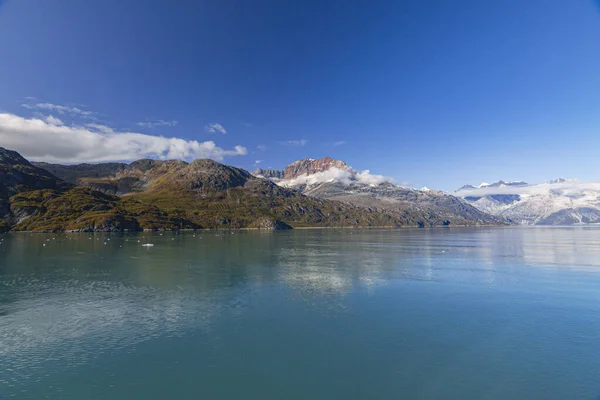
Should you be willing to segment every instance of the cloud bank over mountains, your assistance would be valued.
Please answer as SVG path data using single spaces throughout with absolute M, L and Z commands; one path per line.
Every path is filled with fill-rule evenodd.
M 357 171 L 351 168 L 346 170 L 335 167 L 330 167 L 329 169 L 311 174 L 304 174 L 292 179 L 278 181 L 277 183 L 282 186 L 289 187 L 293 187 L 306 184 L 308 186 L 326 182 L 340 182 L 345 184 L 358 183 L 372 185 L 377 185 L 386 182 L 394 183 L 394 179 L 393 178 L 380 175 L 371 174 L 369 170 Z
M 196 140 L 186 140 L 174 137 L 170 138 L 134 132 L 122 132 L 101 124 L 67 125 L 59 118 L 51 115 L 37 118 L 27 118 L 9 113 L 0 113 L 0 141 L 3 146 L 21 152 L 27 159 L 69 163 L 83 162 L 132 161 L 142 158 L 177 159 L 211 158 L 220 161 L 229 156 L 247 155 L 246 147 L 238 145 L 231 149 L 220 148 L 212 141 L 200 142 Z M 26 108 L 41 110 L 54 111 L 61 115 L 75 115 L 85 118 L 96 114 L 74 107 L 60 106 L 47 103 L 40 103 Z
M 500 195 L 519 195 L 523 196 L 534 195 L 539 195 L 551 193 L 560 193 L 566 195 L 576 195 L 584 191 L 589 190 L 600 191 L 600 181 L 580 181 L 576 179 L 569 179 L 551 183 L 531 184 L 527 184 L 519 186 L 509 186 L 489 187 L 485 186 L 480 188 L 466 189 L 460 189 L 454 193 L 462 197 L 476 197 Z

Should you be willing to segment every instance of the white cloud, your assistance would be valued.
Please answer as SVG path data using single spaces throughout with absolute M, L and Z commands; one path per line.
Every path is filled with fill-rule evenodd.
M 347 170 L 344 170 L 336 167 L 332 167 L 327 170 L 310 175 L 306 174 L 301 175 L 296 178 L 288 180 L 282 180 L 276 183 L 282 186 L 289 187 L 293 187 L 304 184 L 311 185 L 327 182 L 341 182 L 346 184 L 357 183 L 372 185 L 377 185 L 386 182 L 394 182 L 393 178 L 380 175 L 371 174 L 369 170 L 357 171 L 351 168 Z
M 257 149 L 261 151 L 266 151 L 267 149 L 268 148 L 264 145 L 259 145 L 258 144 Z
M 220 160 L 227 156 L 247 155 L 247 149 L 239 145 L 230 150 L 221 149 L 212 141 L 201 142 L 185 140 L 180 138 L 169 138 L 132 132 L 116 132 L 107 126 L 94 124 L 90 126 L 75 126 L 57 125 L 46 120 L 35 118 L 24 118 L 10 113 L 0 113 L 0 144 L 4 147 L 18 151 L 27 158 L 52 162 L 82 162 L 129 161 L 149 157 L 155 157 L 161 159 L 178 159 L 209 158 Z
M 219 123 L 209 123 L 211 124 L 207 124 L 204 128 L 205 131 L 209 133 L 217 133 L 226 134 L 227 132 L 225 128 Z
M 46 117 L 45 120 L 49 125 L 59 126 L 64 125 L 63 121 L 51 115 L 50 115 Z
M 335 148 L 336 147 L 346 144 L 346 141 L 342 141 L 344 140 L 340 141 L 337 141 L 332 144 Z
M 260 164 L 263 160 L 256 160 L 254 164 L 254 166 L 256 166 Z
M 153 121 L 139 122 L 136 125 L 143 127 L 149 128 L 160 127 L 173 127 L 177 125 L 178 121 L 173 120 L 169 121 L 161 120 L 157 120 Z
M 310 141 L 306 140 L 302 139 L 303 140 L 298 140 L 280 141 L 279 144 L 282 145 L 289 146 L 302 147 L 306 145 Z
M 83 118 L 94 119 L 97 113 L 76 107 L 60 105 L 49 103 L 37 103 L 33 104 L 25 103 L 22 106 L 29 109 L 36 110 L 40 110 L 53 111 L 57 112 L 62 115 L 67 114 L 73 116 L 78 116 Z
M 360 184 L 361 183 L 372 185 L 377 185 L 386 182 L 392 182 L 393 178 L 381 175 L 371 174 L 369 169 L 356 173 L 356 178 Z

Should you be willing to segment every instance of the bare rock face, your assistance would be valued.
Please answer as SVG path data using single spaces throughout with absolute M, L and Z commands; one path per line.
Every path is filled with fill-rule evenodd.
M 311 159 L 309 158 L 296 161 L 286 167 L 283 171 L 268 169 L 267 170 L 261 169 L 252 172 L 253 176 L 275 180 L 287 180 L 296 178 L 302 175 L 311 175 L 320 172 L 328 171 L 332 166 L 344 170 L 350 170 L 350 167 L 344 162 L 340 160 L 335 160 L 330 157 L 325 157 L 320 159 Z
M 293 179 L 305 174 L 308 175 L 326 171 L 333 167 L 343 170 L 349 170 L 350 167 L 340 160 L 334 160 L 328 156 L 320 159 L 307 159 L 299 160 L 287 166 L 283 171 L 283 179 Z

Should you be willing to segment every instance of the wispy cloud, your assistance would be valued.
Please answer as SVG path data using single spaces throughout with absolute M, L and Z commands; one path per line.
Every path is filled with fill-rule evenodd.
M 211 123 L 206 125 L 205 124 L 204 130 L 209 133 L 215 133 L 226 134 L 227 132 L 225 128 L 219 123 Z
M 348 142 L 341 140 L 343 141 L 337 141 L 332 143 L 332 146 L 336 147 L 341 146 L 347 143 Z
M 169 121 L 161 120 L 152 120 L 154 121 L 137 122 L 136 125 L 143 127 L 149 128 L 162 127 L 173 127 L 177 125 L 179 121 L 173 120 Z
M 260 145 L 256 146 L 257 149 L 261 151 L 266 151 L 267 149 L 268 148 L 264 145 Z
M 257 166 L 264 160 L 255 160 L 255 164 L 254 162 L 253 166 Z
M 309 141 L 307 140 L 301 139 L 303 140 L 293 140 L 283 141 L 277 142 L 281 145 L 287 146 L 302 147 L 308 144 Z
M 95 119 L 97 114 L 97 113 L 77 107 L 65 105 L 61 105 L 49 103 L 23 103 L 22 106 L 29 109 L 34 110 L 54 111 L 62 115 L 68 115 L 82 117 L 80 118 Z M 27 99 L 33 99 L 32 97 Z
M 94 123 L 89 123 L 91 124 L 86 124 L 86 127 L 90 128 L 91 130 L 103 133 L 115 133 L 114 129 L 106 125 Z
M 121 132 L 105 125 L 89 124 L 85 126 L 71 125 L 64 125 L 60 119 L 52 116 L 44 118 L 25 118 L 11 113 L 0 113 L 0 142 L 2 146 L 19 151 L 27 158 L 52 162 L 82 162 L 127 161 L 150 157 L 162 159 L 179 159 L 210 158 L 221 161 L 224 157 L 248 154 L 246 148 L 238 145 L 229 150 L 218 147 L 213 141 L 201 142 L 172 137 L 157 136 L 133 132 Z M 64 109 L 52 107 L 48 108 L 59 112 Z

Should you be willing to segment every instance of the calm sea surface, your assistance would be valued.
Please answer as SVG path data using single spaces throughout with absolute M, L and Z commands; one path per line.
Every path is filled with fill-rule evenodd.
M 475 228 L 375 230 L 300 230 L 288 232 L 226 232 L 111 234 L 8 234 L 0 237 L 0 399 L 544 399 L 600 399 L 600 228 L 577 227 L 573 228 Z

